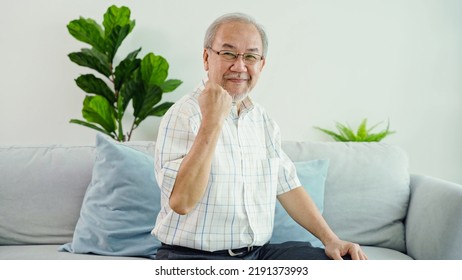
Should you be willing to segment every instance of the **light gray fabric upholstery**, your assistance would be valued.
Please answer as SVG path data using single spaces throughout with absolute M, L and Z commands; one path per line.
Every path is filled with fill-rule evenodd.
M 369 246 L 361 246 L 361 247 L 366 255 L 367 255 L 369 260 L 413 260 L 412 258 L 404 253 L 391 249 L 379 247 Z
M 412 175 L 411 190 L 412 194 L 408 214 L 406 225 L 407 246 L 408 254 L 414 258 L 419 259 L 462 259 L 462 186 L 436 178 L 420 175 Z
M 93 162 L 93 147 L 86 147 L 44 146 L 40 147 L 0 147 L 0 244 L 4 245 L 21 244 L 59 244 L 71 241 L 75 225 L 78 219 L 82 201 L 86 189 L 90 181 Z
M 380 143 L 355 143 L 307 142 L 291 143 L 286 142 L 283 148 L 292 160 L 323 159 L 329 159 L 330 162 L 325 190 L 325 206 L 323 215 L 331 227 L 341 238 L 365 245 L 378 246 L 406 252 L 405 241 L 404 219 L 406 215 L 410 195 L 408 164 L 407 156 L 403 150 L 396 146 Z
M 283 148 L 294 161 L 303 161 L 315 159 L 330 159 L 326 186 L 324 216 L 336 233 L 342 238 L 360 243 L 370 259 L 462 259 L 462 186 L 426 176 L 413 176 L 410 189 L 406 154 L 399 148 L 392 145 L 373 143 L 297 142 L 284 141 Z M 57 251 L 59 246 L 71 241 L 84 195 L 91 178 L 94 156 L 94 146 L 50 146 L 33 147 L 0 147 L 0 259 L 122 259 L 116 257 L 72 254 Z M 134 148 L 152 150 L 154 143 L 146 142 Z
M 0 260 L 100 260 L 98 259 L 117 260 L 142 259 L 144 258 L 130 257 L 100 256 L 101 255 L 87 254 L 73 254 L 65 252 L 58 252 L 59 245 L 22 245 L 18 246 L 0 246 Z M 368 246 L 362 246 L 364 251 L 370 259 L 375 260 L 413 260 L 409 256 L 395 250 L 384 248 Z
M 129 257 L 107 256 L 98 255 L 92 254 L 73 254 L 66 252 L 59 252 L 58 249 L 59 245 L 26 245 L 10 246 L 6 245 L 4 246 L 0 246 L 0 260 L 121 260 L 142 259 L 146 258 Z

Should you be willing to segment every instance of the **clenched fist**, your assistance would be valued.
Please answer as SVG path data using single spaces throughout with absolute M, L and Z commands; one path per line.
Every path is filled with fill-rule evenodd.
M 232 98 L 227 91 L 217 84 L 209 81 L 205 84 L 205 88 L 198 98 L 200 108 L 202 115 L 203 121 L 211 122 L 215 122 L 221 125 L 229 114 L 232 106 Z

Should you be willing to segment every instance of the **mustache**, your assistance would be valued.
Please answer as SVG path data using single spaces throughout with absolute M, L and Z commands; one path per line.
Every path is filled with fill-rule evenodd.
M 231 74 L 227 74 L 222 77 L 225 79 L 248 79 L 246 80 L 250 79 L 250 76 L 248 74 L 242 73 L 229 73 Z

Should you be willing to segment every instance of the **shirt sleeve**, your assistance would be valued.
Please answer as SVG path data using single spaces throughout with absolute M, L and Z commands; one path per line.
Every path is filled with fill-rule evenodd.
M 287 192 L 302 185 L 297 175 L 295 166 L 291 159 L 287 155 L 281 148 L 280 153 L 280 158 L 279 179 L 279 183 L 277 193 L 277 195 Z
M 297 175 L 295 166 L 293 162 L 282 149 L 280 129 L 276 122 L 275 122 L 266 115 L 267 120 L 268 146 L 270 150 L 269 153 L 271 156 L 279 159 L 278 182 L 277 195 L 287 192 L 302 185 Z
M 199 112 L 194 112 L 194 107 L 186 102 L 182 102 L 173 106 L 164 116 L 160 124 L 159 129 L 155 152 L 155 173 L 157 181 L 161 189 L 162 195 L 169 197 L 173 189 L 178 172 L 183 159 L 190 149 L 197 134 L 198 127 L 195 120 L 198 116 Z

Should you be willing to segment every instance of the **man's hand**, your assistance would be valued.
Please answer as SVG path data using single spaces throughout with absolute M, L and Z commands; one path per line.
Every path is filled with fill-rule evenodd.
M 209 81 L 205 85 L 205 87 L 203 91 L 200 95 L 198 99 L 203 119 L 203 121 L 221 124 L 226 118 L 229 114 L 232 104 L 232 98 L 227 91 L 217 84 Z
M 327 255 L 331 258 L 335 260 L 342 260 L 342 257 L 348 254 L 351 256 L 352 260 L 368 260 L 366 255 L 358 244 L 337 239 L 337 240 L 327 243 L 325 247 L 325 251 Z

